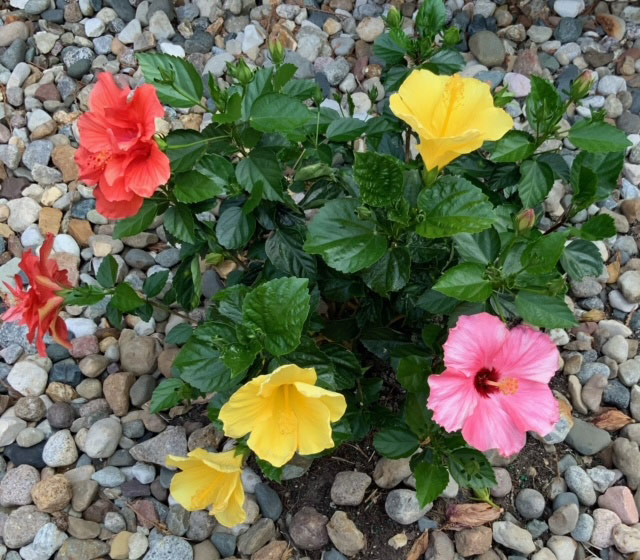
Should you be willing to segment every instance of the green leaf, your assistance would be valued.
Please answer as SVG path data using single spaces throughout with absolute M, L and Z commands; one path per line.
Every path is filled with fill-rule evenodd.
M 493 468 L 483 453 L 475 449 L 465 448 L 453 450 L 449 455 L 449 469 L 453 478 L 463 487 L 481 490 L 495 486 L 496 480 Z
M 492 294 L 492 286 L 490 282 L 484 278 L 485 267 L 479 264 L 473 263 L 462 263 L 446 271 L 433 287 L 433 289 L 447 296 L 455 298 L 459 300 L 473 302 L 483 302 Z
M 188 323 L 181 323 L 174 326 L 167 334 L 165 338 L 166 343 L 180 346 L 185 344 L 190 338 L 194 331 L 193 326 Z
M 243 315 L 242 308 L 244 300 L 249 290 L 247 286 L 240 284 L 226 288 L 217 293 L 213 298 L 217 303 L 219 313 L 223 316 L 230 319 L 236 323 L 242 323 Z
M 308 181 L 320 178 L 321 177 L 334 177 L 335 173 L 332 167 L 325 163 L 317 162 L 303 167 L 298 170 L 294 178 L 295 181 Z
M 194 218 L 192 212 L 188 206 L 184 204 L 179 203 L 168 209 L 164 216 L 164 227 L 169 233 L 179 240 L 189 243 L 196 243 Z
M 416 228 L 417 233 L 428 238 L 435 238 L 451 236 L 460 233 L 477 233 L 491 226 L 495 220 L 495 214 L 492 206 L 480 189 L 461 177 L 445 176 L 432 187 L 423 189 L 418 197 L 418 206 L 424 213 L 424 219 Z
M 425 392 L 420 393 L 409 393 L 405 401 L 404 410 L 404 417 L 407 424 L 416 435 L 421 439 L 426 438 L 430 430 L 433 426 L 432 413 L 426 406 L 427 396 Z
M 248 120 L 250 115 L 251 109 L 253 104 L 258 97 L 273 90 L 271 78 L 274 70 L 274 68 L 261 68 L 254 73 L 254 77 L 253 79 L 246 88 L 243 103 L 243 120 Z
M 362 273 L 362 277 L 367 286 L 381 296 L 386 297 L 389 292 L 394 292 L 403 288 L 407 283 L 409 279 L 411 268 L 411 262 L 409 251 L 404 247 L 393 247 L 387 251 L 381 259 Z
M 331 267 L 342 272 L 350 273 L 369 267 L 382 258 L 387 253 L 387 238 L 379 232 L 374 222 L 360 219 L 355 215 L 359 204 L 358 200 L 352 199 L 336 199 L 329 202 L 318 212 L 309 225 L 306 242 L 304 246 L 305 250 L 312 254 L 320 254 Z
M 419 503 L 421 507 L 425 507 L 437 499 L 443 492 L 446 488 L 449 482 L 449 474 L 447 470 L 444 466 L 422 461 L 417 464 L 413 470 L 413 473 L 416 480 L 416 491 Z
M 236 176 L 238 183 L 244 187 L 244 189 L 251 193 L 258 182 L 261 182 L 263 187 L 263 195 L 267 200 L 276 201 L 282 201 L 282 182 L 283 174 L 277 159 L 275 152 L 267 148 L 257 148 L 252 150 L 249 156 L 242 159 L 238 164 L 236 168 Z
M 590 153 L 585 151 L 579 153 L 574 160 L 571 168 L 570 181 L 574 191 L 574 208 L 576 204 L 576 192 L 582 191 L 580 198 L 584 201 L 578 209 L 588 207 L 593 201 L 607 198 L 617 186 L 619 176 L 622 170 L 625 157 L 624 152 L 596 153 Z M 591 185 L 593 180 L 590 174 L 584 174 L 583 168 L 589 169 L 595 176 L 596 186 Z
M 255 458 L 258 465 L 263 475 L 268 479 L 274 482 L 281 483 L 282 477 L 283 467 L 275 467 L 265 460 L 263 460 L 256 456 Z
M 185 382 L 178 378 L 171 378 L 163 381 L 159 384 L 153 392 L 151 401 L 150 412 L 155 414 L 161 411 L 169 409 L 177 405 L 190 395 L 191 389 Z
M 442 75 L 448 75 L 458 72 L 464 68 L 465 61 L 461 53 L 454 49 L 446 48 L 441 48 L 423 66 L 425 68 L 435 73 Z
M 528 323 L 536 326 L 548 328 L 569 328 L 577 324 L 575 317 L 565 302 L 563 296 L 551 296 L 524 291 L 520 291 L 515 298 L 516 309 L 519 315 Z
M 177 200 L 184 203 L 195 203 L 215 198 L 225 193 L 224 189 L 220 188 L 220 185 L 208 177 L 197 171 L 189 171 L 187 172 L 178 174 L 174 179 L 174 184 L 173 193 Z
M 148 298 L 152 298 L 158 296 L 161 292 L 165 286 L 169 276 L 169 270 L 165 270 L 153 274 L 147 277 L 144 282 L 143 287 L 143 291 Z
M 405 356 L 399 362 L 397 370 L 397 378 L 399 383 L 409 392 L 420 392 L 425 391 L 428 386 L 427 381 L 431 368 L 431 360 L 422 356 Z
M 573 234 L 581 238 L 589 241 L 593 241 L 605 239 L 615 236 L 616 234 L 615 222 L 611 216 L 605 214 L 601 214 L 590 219 L 590 220 L 583 224 L 581 228 L 574 228 L 572 231 Z
M 112 255 L 107 255 L 102 261 L 97 271 L 96 279 L 101 286 L 105 288 L 113 288 L 116 282 L 118 271 L 118 263 Z
M 313 115 L 305 105 L 298 99 L 279 93 L 267 93 L 257 98 L 251 107 L 250 118 L 250 123 L 253 128 L 262 132 L 278 132 L 287 133 L 304 127 L 313 119 Z
M 399 459 L 409 457 L 418 449 L 420 443 L 416 435 L 410 430 L 408 426 L 401 426 L 399 427 L 387 428 L 380 431 L 375 435 L 373 442 L 374 447 L 379 454 L 390 459 Z
M 216 185 L 221 194 L 225 192 L 231 183 L 235 181 L 235 170 L 232 164 L 225 158 L 216 154 L 207 153 L 198 160 L 194 170 L 205 176 Z
M 381 155 L 374 152 L 361 152 L 355 154 L 354 179 L 360 188 L 360 193 L 364 202 L 373 206 L 380 207 L 390 206 L 396 203 L 403 193 L 403 166 L 400 161 L 390 155 Z
M 390 33 L 385 33 L 377 38 L 373 47 L 373 52 L 375 56 L 383 60 L 388 67 L 394 66 L 403 62 L 406 52 L 405 48 L 394 40 Z
M 351 118 L 342 118 L 332 121 L 328 126 L 326 134 L 328 140 L 336 142 L 347 142 L 352 141 L 360 137 L 364 133 L 367 128 L 367 123 L 359 119 Z
M 257 330 L 263 334 L 263 344 L 266 350 L 275 356 L 286 354 L 294 350 L 300 342 L 303 327 L 310 310 L 310 298 L 308 290 L 308 280 L 299 278 L 279 278 L 260 285 L 254 289 L 245 297 L 243 305 L 243 316 L 246 326 Z
M 315 93 L 317 86 L 315 80 L 305 79 L 297 79 L 287 83 L 282 89 L 282 93 L 303 100 L 311 98 Z
M 539 204 L 544 200 L 551 189 L 554 181 L 553 172 L 550 166 L 546 163 L 535 160 L 525 160 L 521 166 L 521 175 L 520 180 L 517 186 L 520 198 L 524 207 L 532 208 Z
M 222 124 L 233 123 L 241 119 L 242 111 L 242 95 L 239 93 L 234 93 L 227 102 L 224 113 L 218 113 L 213 116 L 211 121 Z
M 122 283 L 117 286 L 111 300 L 111 303 L 115 308 L 124 313 L 132 311 L 145 304 L 145 302 L 128 283 Z
M 161 102 L 176 108 L 191 108 L 202 99 L 203 92 L 203 85 L 201 77 L 195 67 L 185 59 L 164 54 L 148 54 L 138 53 L 137 57 L 146 82 L 154 86 Z
M 593 170 L 585 166 L 579 166 L 577 175 L 572 172 L 573 199 L 572 197 L 573 212 L 575 213 L 588 207 L 598 199 L 598 176 Z M 574 165 L 577 160 L 576 158 Z
M 299 68 L 295 64 L 287 63 L 280 66 L 273 75 L 273 79 L 272 80 L 273 86 L 276 91 L 281 91 L 284 86 L 293 78 Z
M 88 285 L 84 285 L 75 288 L 65 294 L 65 305 L 72 305 L 89 306 L 100 302 L 106 295 L 100 287 Z
M 573 280 L 579 281 L 586 277 L 597 277 L 602 273 L 603 267 L 602 257 L 597 247 L 590 241 L 579 239 L 573 241 L 565 248 L 560 261 L 563 268 Z
M 529 124 L 534 131 L 536 131 L 536 136 L 542 136 L 554 132 L 558 123 L 563 116 L 565 111 L 565 104 L 554 86 L 548 81 L 533 74 L 530 78 L 531 86 L 531 91 L 526 101 L 525 108 Z
M 631 144 L 627 138 L 625 132 L 603 121 L 581 120 L 572 126 L 569 132 L 568 138 L 571 143 L 578 148 L 593 153 L 620 152 L 624 152 Z
M 216 236 L 219 243 L 226 249 L 238 249 L 244 247 L 251 238 L 255 230 L 256 224 L 253 216 L 245 214 L 242 207 L 238 206 L 233 206 L 226 209 L 220 216 L 216 224 Z
M 445 26 L 447 17 L 445 7 L 442 0 L 425 0 L 421 5 L 416 18 L 416 24 L 419 30 L 422 31 L 431 36 L 437 35 Z
M 193 335 L 183 347 L 174 362 L 174 367 L 180 374 L 180 378 L 203 393 L 208 393 L 216 391 L 222 391 L 231 387 L 235 383 L 228 368 L 222 361 L 220 352 L 214 347 L 215 331 L 205 324 L 194 331 Z
M 554 232 L 547 235 L 543 235 L 533 242 L 529 244 L 522 254 L 521 261 L 524 269 L 531 274 L 543 274 L 552 271 L 556 266 L 563 252 L 565 243 L 568 236 L 568 232 Z
M 190 130 L 177 130 L 169 133 L 165 138 L 167 145 L 166 153 L 171 163 L 171 170 L 174 174 L 192 170 L 198 161 L 204 155 L 207 145 L 206 137 L 196 131 Z
M 276 230 L 273 235 L 269 238 L 265 244 L 265 251 L 269 259 L 276 268 L 288 275 L 313 279 L 316 277 L 317 271 L 316 258 L 303 250 L 303 238 L 296 230 L 289 228 Z
M 499 163 L 516 162 L 524 160 L 531 156 L 534 152 L 536 148 L 533 136 L 525 132 L 512 130 L 495 143 L 491 156 L 491 160 Z
M 489 228 L 477 234 L 462 233 L 454 236 L 454 243 L 458 254 L 464 261 L 487 265 L 494 262 L 498 255 L 500 250 L 500 238 L 497 232 L 493 228 Z
M 121 239 L 125 237 L 133 236 L 145 230 L 151 225 L 157 214 L 158 210 L 158 204 L 150 199 L 146 199 L 141 208 L 134 216 L 121 220 L 116 223 L 113 235 L 114 239 Z

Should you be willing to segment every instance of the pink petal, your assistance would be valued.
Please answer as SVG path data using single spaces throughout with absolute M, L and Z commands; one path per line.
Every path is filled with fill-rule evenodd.
M 514 377 L 547 384 L 558 369 L 559 354 L 556 346 L 548 335 L 525 326 L 519 326 L 510 331 L 502 347 L 494 358 L 493 365 L 502 377 Z
M 452 432 L 461 429 L 466 420 L 473 412 L 480 397 L 475 389 L 473 378 L 453 371 L 448 370 L 439 375 L 431 375 L 428 379 L 430 390 L 427 407 L 433 411 L 433 419 L 447 431 Z
M 523 431 L 534 431 L 543 437 L 551 432 L 554 426 L 560 417 L 558 404 L 549 387 L 545 384 L 519 378 L 519 386 L 516 394 L 502 398 L 503 406 L 519 429 Z
M 508 335 L 508 330 L 500 319 L 487 313 L 480 313 L 473 315 L 460 317 L 455 328 L 451 330 L 444 346 L 444 361 L 447 368 L 460 372 L 468 376 L 472 376 L 483 368 L 492 369 L 494 361 L 494 357 L 500 349 Z
M 480 398 L 473 413 L 466 421 L 462 429 L 462 434 L 467 443 L 481 451 L 485 451 L 496 448 L 502 456 L 508 457 L 514 454 L 524 447 L 526 440 L 526 432 L 520 429 L 503 406 L 503 400 L 508 397 L 498 394 L 494 394 L 487 398 Z
M 98 81 L 91 93 L 89 101 L 90 110 L 96 112 L 103 114 L 110 108 L 117 107 L 126 104 L 128 96 L 130 92 L 130 88 L 120 88 L 116 83 L 112 74 L 108 72 L 102 72 L 98 77 Z

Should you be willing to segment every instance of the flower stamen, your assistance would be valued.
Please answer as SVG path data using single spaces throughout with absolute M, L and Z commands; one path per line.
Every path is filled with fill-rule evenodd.
M 495 387 L 502 393 L 508 396 L 513 395 L 517 393 L 519 386 L 519 381 L 515 378 L 506 378 L 498 382 L 489 380 L 485 380 L 484 383 Z

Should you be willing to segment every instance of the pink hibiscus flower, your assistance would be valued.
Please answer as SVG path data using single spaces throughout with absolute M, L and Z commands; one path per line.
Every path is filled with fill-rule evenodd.
M 460 317 L 455 328 L 451 330 L 444 346 L 444 361 L 446 369 L 442 374 L 429 376 L 430 395 L 428 401 L 434 420 L 449 432 L 460 430 L 467 443 L 482 451 L 496 449 L 504 456 L 511 456 L 525 445 L 527 431 L 533 431 L 543 436 L 549 434 L 559 419 L 558 405 L 548 385 L 558 367 L 559 355 L 557 348 L 548 335 L 522 325 L 510 330 L 497 318 L 487 313 L 480 314 Z

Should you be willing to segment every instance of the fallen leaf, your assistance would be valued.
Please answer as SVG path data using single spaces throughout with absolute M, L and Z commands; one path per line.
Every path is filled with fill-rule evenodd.
M 412 547 L 407 556 L 405 560 L 418 560 L 422 558 L 427 549 L 429 541 L 429 533 L 427 529 L 413 544 Z
M 602 413 L 593 420 L 593 424 L 597 427 L 612 432 L 618 431 L 627 425 L 634 422 L 633 419 L 617 409 L 609 409 Z
M 502 508 L 497 508 L 485 503 L 469 503 L 467 504 L 452 504 L 447 510 L 447 522 L 442 530 L 459 530 L 476 527 L 480 526 L 498 519 L 504 511 Z

